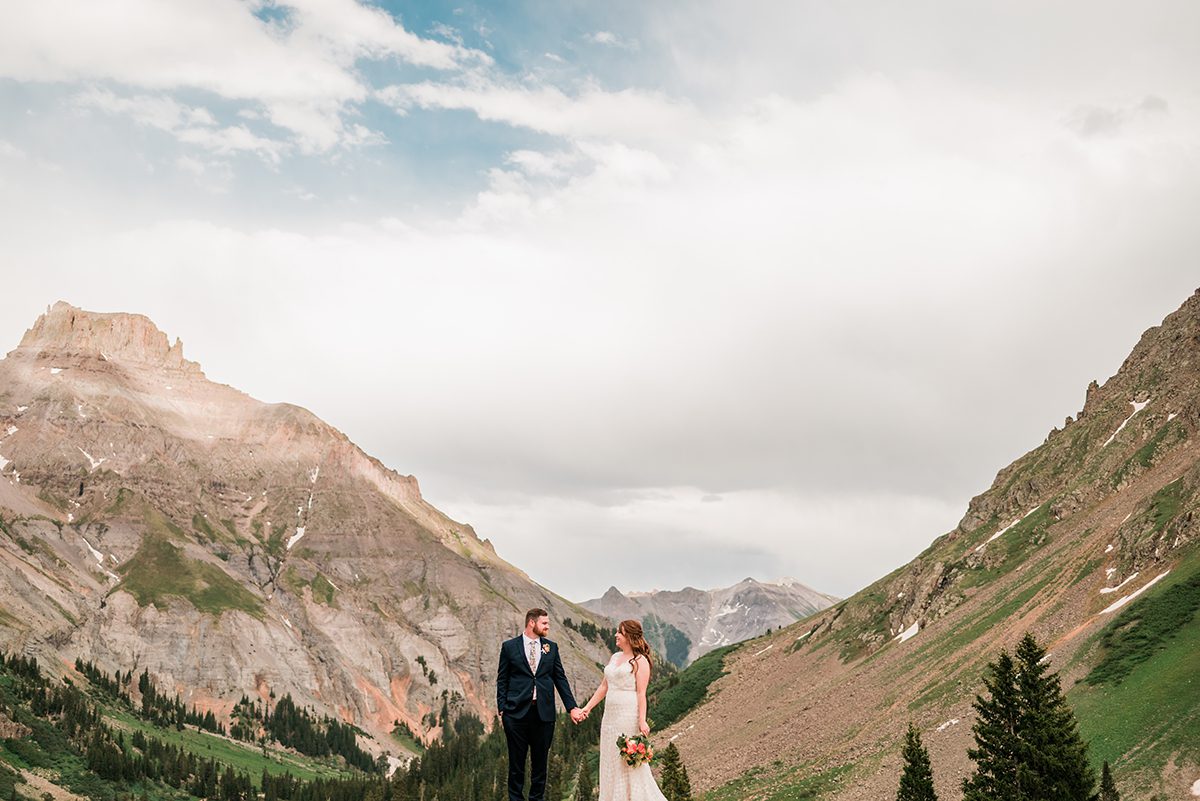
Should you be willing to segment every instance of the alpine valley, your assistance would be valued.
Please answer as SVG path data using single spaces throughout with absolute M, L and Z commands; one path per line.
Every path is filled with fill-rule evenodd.
M 549 608 L 577 696 L 596 686 L 616 617 L 655 618 L 661 651 L 686 669 L 659 661 L 649 703 L 656 745 L 678 747 L 696 798 L 704 801 L 877 800 L 895 797 L 906 730 L 912 721 L 928 748 L 938 797 L 956 800 L 971 769 L 973 708 L 989 662 L 1030 632 L 1046 647 L 1097 769 L 1110 762 L 1122 799 L 1180 801 L 1200 795 L 1200 453 L 1200 293 L 1142 336 L 1115 376 L 1087 387 L 1084 408 L 997 475 L 991 487 L 970 501 L 960 523 L 911 561 L 844 601 L 813 593 L 805 609 L 787 587 L 748 582 L 712 593 L 609 593 L 584 607 L 556 596 L 498 557 L 488 543 L 423 500 L 414 479 L 392 472 L 303 408 L 262 403 L 210 380 L 144 316 L 88 313 L 61 302 L 46 312 L 0 365 L 0 647 L 0 790 L 21 797 L 122 799 L 112 788 L 134 788 L 154 799 L 248 798 L 494 801 L 502 787 L 503 741 L 491 724 L 496 644 L 516 632 L 529 605 Z M 550 767 L 554 801 L 590 796 L 598 715 L 579 727 L 561 726 Z M 421 752 L 422 776 L 399 769 L 390 783 L 364 765 Z M 721 629 L 752 602 L 782 615 Z M 280 772 L 331 785 L 296 789 Z M 233 727 L 249 726 L 256 744 L 246 749 Z M 213 766 L 196 759 L 213 759 L 232 768 L 216 782 Z M 42 673 L 13 657 L 37 657 Z M 77 687 L 106 707 L 98 713 Z M 293 705 L 323 719 L 312 725 Z

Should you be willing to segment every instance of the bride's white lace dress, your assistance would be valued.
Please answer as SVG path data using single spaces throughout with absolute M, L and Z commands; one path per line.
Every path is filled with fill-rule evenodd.
M 599 785 L 599 801 L 667 801 L 655 782 L 649 765 L 643 764 L 635 768 L 628 766 L 618 752 L 616 741 L 620 735 L 633 736 L 638 734 L 638 701 L 635 676 L 623 653 L 613 654 L 604 670 L 607 686 L 600 735 Z

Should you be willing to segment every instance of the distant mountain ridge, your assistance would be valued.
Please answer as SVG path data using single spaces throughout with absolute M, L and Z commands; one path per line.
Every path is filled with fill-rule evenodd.
M 651 646 L 678 667 L 683 667 L 713 649 L 761 635 L 771 629 L 789 625 L 837 602 L 839 598 L 816 591 L 793 579 L 784 578 L 774 582 L 762 582 L 749 577 L 731 587 L 705 590 L 688 587 L 677 591 L 621 592 L 613 586 L 600 598 L 582 602 L 585 608 L 614 620 L 641 619 Z
M 224 720 L 243 693 L 260 698 L 289 693 L 300 703 L 364 729 L 382 750 L 396 745 L 389 734 L 397 721 L 424 738 L 436 737 L 442 704 L 473 712 L 490 723 L 494 715 L 495 656 L 500 641 L 520 631 L 525 608 L 543 606 L 560 619 L 591 620 L 591 614 L 540 586 L 496 555 L 489 542 L 425 501 L 414 478 L 398 474 L 363 452 L 343 434 L 297 405 L 263 403 L 227 386 L 215 384 L 144 315 L 92 313 L 59 302 L 38 319 L 17 348 L 0 361 L 0 637 L 10 652 L 23 652 L 68 669 L 78 656 L 108 672 L 148 669 L 159 686 Z M 595 685 L 606 647 L 571 630 L 555 630 L 569 674 L 580 693 Z

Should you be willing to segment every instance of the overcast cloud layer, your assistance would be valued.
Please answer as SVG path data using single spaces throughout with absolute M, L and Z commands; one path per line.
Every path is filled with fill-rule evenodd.
M 33 0 L 4 5 L 0 21 L 0 349 L 9 349 L 49 302 L 150 314 L 217 381 L 312 409 L 395 469 L 416 475 L 430 501 L 493 541 L 501 555 L 573 600 L 621 589 L 705 587 L 790 574 L 819 589 L 846 596 L 909 559 L 959 520 L 971 496 L 1081 406 L 1087 381 L 1110 377 L 1136 341 L 1200 285 L 1200 7 L 1190 2 L 1013 4 L 619 3 L 564 10 L 553 4 L 435 6 L 324 0 L 282 2 L 110 0 L 86 4 Z

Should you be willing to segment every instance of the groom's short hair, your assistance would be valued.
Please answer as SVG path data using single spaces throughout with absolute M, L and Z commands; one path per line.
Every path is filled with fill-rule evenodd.
M 525 618 L 525 626 L 527 627 L 531 622 L 535 621 L 544 616 L 549 616 L 546 610 L 538 608 L 534 608 L 527 611 Z

